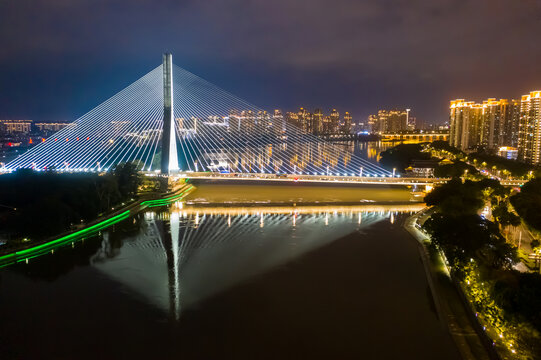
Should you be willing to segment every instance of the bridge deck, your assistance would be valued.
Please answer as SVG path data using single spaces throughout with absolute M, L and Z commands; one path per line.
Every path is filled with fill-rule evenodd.
M 317 175 L 285 174 L 281 175 L 260 173 L 229 173 L 197 172 L 179 173 L 177 176 L 195 179 L 243 181 L 254 181 L 297 182 L 320 183 L 366 184 L 389 185 L 411 186 L 416 185 L 432 185 L 436 183 L 443 183 L 450 179 L 428 178 L 413 178 L 391 177 L 367 177 L 349 176 Z
M 206 172 L 187 172 L 178 174 L 173 176 L 177 177 L 198 179 L 242 181 L 255 181 L 297 182 L 320 183 L 366 184 L 385 185 L 412 186 L 423 186 L 444 183 L 450 180 L 450 178 L 432 178 L 410 177 L 370 177 L 348 176 L 321 175 L 281 174 L 280 175 L 263 173 L 228 173 Z M 505 186 L 522 186 L 527 180 L 506 180 L 500 179 L 501 184 Z

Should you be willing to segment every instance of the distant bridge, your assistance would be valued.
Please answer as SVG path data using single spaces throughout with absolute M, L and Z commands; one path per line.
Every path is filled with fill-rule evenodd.
M 439 140 L 444 140 L 444 141 L 448 140 L 449 134 L 448 132 L 427 132 L 425 133 L 384 133 L 380 134 L 382 141 L 404 141 L 427 142 L 431 142 Z

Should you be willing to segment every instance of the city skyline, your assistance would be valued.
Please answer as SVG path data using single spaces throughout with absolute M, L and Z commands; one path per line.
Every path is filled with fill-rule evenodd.
M 327 106 L 349 110 L 354 118 L 362 119 L 382 108 L 416 108 L 419 121 L 427 123 L 442 123 L 447 120 L 446 106 L 449 98 L 478 98 L 485 95 L 507 97 L 539 86 L 538 67 L 541 51 L 536 45 L 540 8 L 539 1 L 512 2 L 499 0 L 488 6 L 480 2 L 464 4 L 457 15 L 455 1 L 397 3 L 391 7 L 379 1 L 299 2 L 292 4 L 281 2 L 228 3 L 166 2 L 157 5 L 145 0 L 135 2 L 56 2 L 36 1 L 30 6 L 23 2 L 6 2 L 0 5 L 0 42 L 4 45 L 0 63 L 5 70 L 0 77 L 0 118 L 29 118 L 39 121 L 70 121 L 80 116 L 152 68 L 159 60 L 159 54 L 168 50 L 177 53 L 177 62 L 187 69 L 265 109 Z M 491 17 L 491 22 L 478 24 L 478 17 Z M 504 43 L 508 44 L 504 55 L 496 45 Z M 529 56 L 514 56 L 525 51 Z

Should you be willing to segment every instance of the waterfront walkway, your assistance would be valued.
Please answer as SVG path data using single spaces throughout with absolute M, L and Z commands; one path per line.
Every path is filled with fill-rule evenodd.
M 408 218 L 405 222 L 404 227 L 418 243 L 421 256 L 437 312 L 443 326 L 448 329 L 464 360 L 470 360 L 499 359 L 497 353 L 483 340 L 480 326 L 475 319 L 472 311 L 461 296 L 450 275 L 441 257 L 431 256 L 426 247 L 429 237 L 417 227 L 428 218 L 428 208 L 425 209 Z

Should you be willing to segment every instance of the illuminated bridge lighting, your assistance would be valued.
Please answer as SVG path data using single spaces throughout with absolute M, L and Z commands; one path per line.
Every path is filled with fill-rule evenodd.
M 378 166 L 315 136 L 304 132 L 292 124 L 278 120 L 269 113 L 225 91 L 180 67 L 173 65 L 173 109 L 179 170 L 183 172 L 255 173 L 264 174 L 332 174 L 340 175 L 359 174 L 359 169 L 364 169 L 363 176 L 388 177 L 391 173 Z M 158 172 L 160 168 L 162 129 L 164 112 L 163 65 L 161 65 L 75 121 L 6 165 L 1 171 L 11 171 L 21 168 L 32 168 L 36 170 L 54 169 L 58 171 L 106 171 L 118 163 L 135 162 L 140 170 Z

